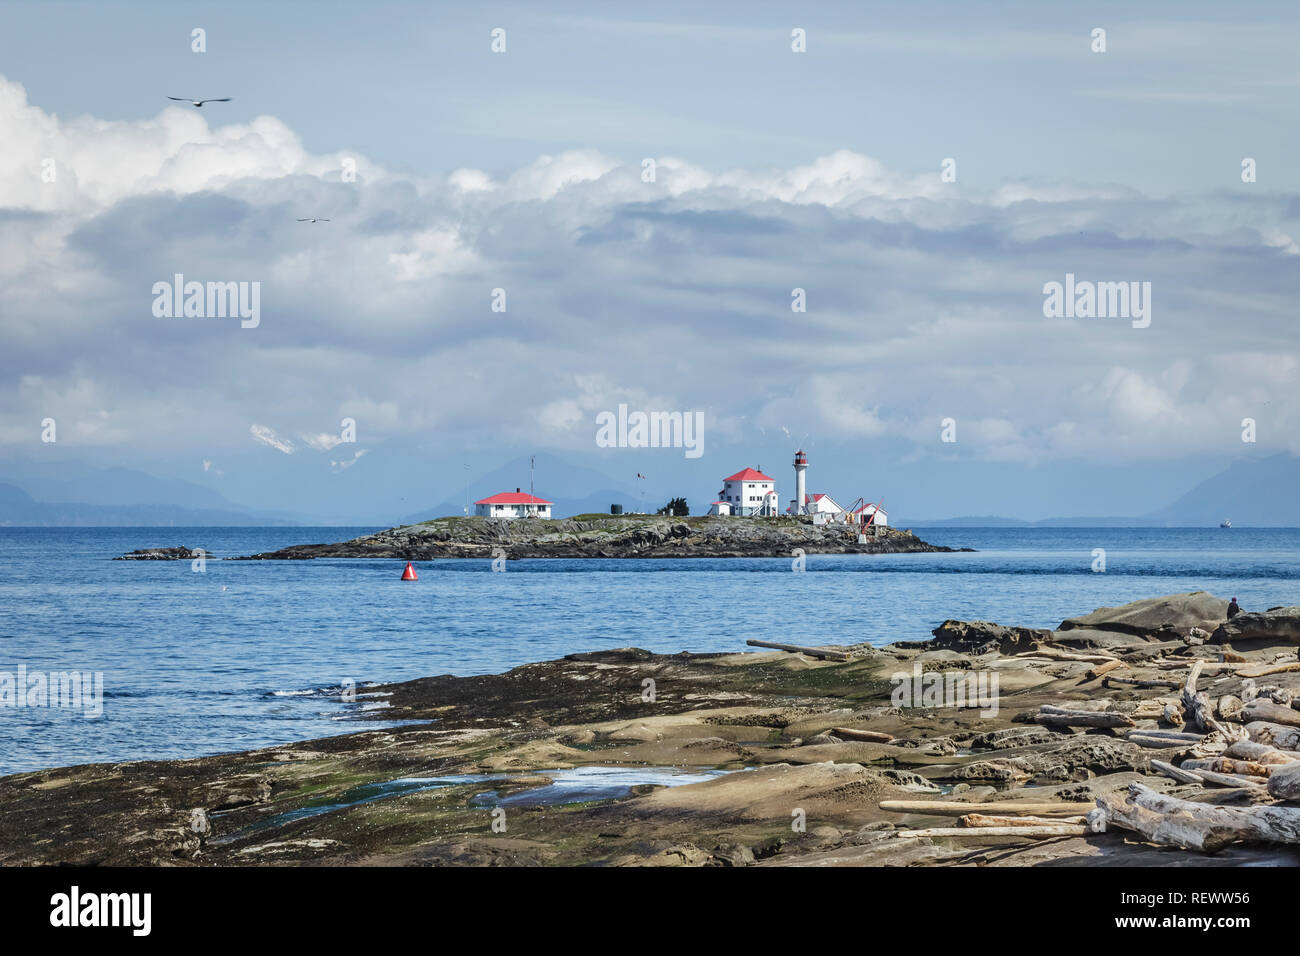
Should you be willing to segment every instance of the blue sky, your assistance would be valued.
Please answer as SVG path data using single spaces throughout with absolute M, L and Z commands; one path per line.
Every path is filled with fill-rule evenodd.
M 1138 513 L 1163 504 L 1235 458 L 1297 450 L 1296 247 L 1300 14 L 1292 5 L 1134 4 L 547 4 L 180 4 L 55 2 L 0 7 L 0 295 L 0 454 L 14 462 L 118 464 L 210 485 L 243 505 L 362 517 L 454 496 L 467 460 L 479 471 L 546 449 L 619 478 L 651 472 L 655 494 L 706 503 L 724 474 L 758 463 L 786 479 L 794 444 L 814 448 L 817 491 L 888 498 L 909 515 Z M 153 317 L 148 288 L 178 271 L 194 279 L 260 282 L 265 316 L 257 330 Z M 618 405 L 706 413 L 706 455 L 594 447 L 595 415 Z M 1151 281 L 1155 316 L 1146 330 L 1117 319 L 1047 320 L 1041 286 L 1069 273 L 1100 281 Z M 166 95 L 234 98 L 198 111 L 167 102 Z M 343 416 L 358 421 L 357 446 L 330 444 Z M 61 422 L 57 447 L 38 442 L 45 416 Z M 495 287 L 510 293 L 505 316 L 486 307 Z M 956 418 L 958 442 L 939 443 L 941 418 Z M 790 313 L 792 288 L 807 289 L 808 313 Z M 490 30 L 506 29 L 507 54 L 490 53 Z M 807 30 L 807 54 L 790 52 L 792 28 Z M 1257 443 L 1239 440 L 1245 416 L 1259 421 Z M 640 180 L 643 158 L 660 162 L 656 184 Z M 1256 160 L 1259 181 L 1242 183 L 1242 158 Z M 207 53 L 191 52 L 192 28 L 206 30 Z M 957 182 L 940 182 L 944 158 L 956 159 Z M 357 162 L 358 182 L 340 181 L 341 161 Z M 1095 27 L 1106 29 L 1106 53 L 1089 50 Z M 39 178 L 47 157 L 63 174 L 52 184 Z

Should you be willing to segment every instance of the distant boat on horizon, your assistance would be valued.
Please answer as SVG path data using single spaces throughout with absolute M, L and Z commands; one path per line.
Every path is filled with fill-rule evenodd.
M 1220 523 L 1220 528 L 1231 528 L 1232 524 L 1231 519 L 1225 519 Z

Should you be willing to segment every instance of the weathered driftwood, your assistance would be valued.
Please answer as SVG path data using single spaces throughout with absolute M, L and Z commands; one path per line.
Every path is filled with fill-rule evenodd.
M 798 653 L 817 658 L 842 662 L 850 660 L 850 655 L 846 652 L 830 650 L 822 648 L 752 640 L 747 640 L 747 644 L 751 646 L 780 650 L 792 653 Z
M 1219 697 L 1215 705 L 1216 713 L 1221 720 L 1238 721 L 1242 715 L 1244 704 L 1240 698 L 1233 695 L 1224 695 Z
M 1300 808 L 1271 806 L 1229 807 L 1198 803 L 1160 794 L 1139 783 L 1132 783 L 1126 791 L 1098 798 L 1098 805 L 1105 813 L 1106 826 L 1116 826 L 1136 832 L 1149 841 L 1213 853 L 1234 842 L 1266 842 L 1290 844 L 1300 843 Z
M 1198 774 L 1194 773 L 1160 760 L 1152 759 L 1150 763 L 1151 768 L 1161 774 L 1181 783 L 1194 784 L 1203 784 L 1203 778 Z
M 1127 736 L 1129 740 L 1135 734 L 1140 734 L 1146 737 L 1162 737 L 1166 740 L 1177 740 L 1181 743 L 1188 744 L 1198 744 L 1205 739 L 1205 734 L 1190 734 L 1186 731 L 1174 730 L 1136 730 Z
M 1280 750 L 1293 750 L 1300 749 L 1300 729 L 1266 721 L 1257 721 L 1246 724 L 1246 729 L 1250 740 L 1260 743 L 1271 745 Z
M 1188 741 L 1152 736 L 1139 731 L 1133 731 L 1123 739 L 1143 747 L 1151 749 L 1186 749 L 1189 745 Z
M 1201 664 L 1203 670 L 1222 670 L 1233 671 L 1241 667 L 1249 665 L 1244 662 L 1208 661 L 1202 658 L 1192 658 L 1168 658 L 1152 662 L 1149 666 L 1164 670 L 1173 670 Z
M 973 813 L 1052 815 L 1065 813 L 1075 815 L 1087 807 L 1086 803 L 1063 801 L 1037 802 L 1010 801 L 972 802 L 924 800 L 883 800 L 879 805 L 882 810 L 911 813 L 947 816 L 960 816 Z
M 1043 725 L 1104 728 L 1123 728 L 1136 726 L 1135 722 L 1125 715 L 1113 713 L 1076 711 L 1061 713 L 1039 713 L 1033 716 L 1033 722 Z
M 1238 759 L 1255 761 L 1262 764 L 1283 765 L 1300 760 L 1300 752 L 1276 749 L 1267 744 L 1259 743 L 1249 740 L 1239 740 L 1234 742 L 1225 750 L 1224 755 Z
M 1009 837 L 1031 839 L 1043 839 L 1061 837 L 1081 836 L 1089 832 L 1084 825 L 1072 824 L 1055 825 L 982 827 L 937 828 L 895 831 L 898 836 L 937 838 L 960 837 Z
M 1142 688 L 1178 688 L 1183 685 L 1177 681 L 1159 678 L 1141 678 L 1123 677 L 1115 675 L 1107 675 L 1104 682 L 1108 686 L 1113 683 Z
M 1163 719 L 1166 706 L 1168 706 L 1168 702 L 1160 698 L 1136 701 L 1131 707 L 1127 704 L 1115 707 L 1116 711 L 1122 713 L 1136 720 L 1145 719 Z
M 883 743 L 887 743 L 895 740 L 893 736 L 882 732 L 861 730 L 843 727 L 834 727 L 829 731 L 833 735 L 848 740 Z
M 1171 702 L 1163 706 L 1161 715 L 1162 719 L 1171 725 L 1180 727 L 1184 726 L 1186 722 L 1182 706 L 1178 703 Z
M 1237 672 L 1239 677 L 1254 678 L 1280 673 L 1300 670 L 1300 660 L 1288 662 L 1243 669 Z
M 1300 801 L 1300 762 L 1276 768 L 1269 778 L 1268 791 L 1271 796 L 1277 799 L 1291 801 Z
M 1267 783 L 1267 778 L 1224 773 L 1206 769 L 1197 769 L 1193 771 L 1202 778 L 1203 782 L 1217 786 L 1237 788 L 1242 787 L 1252 787 L 1256 789 L 1263 789 Z
M 1087 652 L 1083 653 L 1066 651 L 1055 648 L 1039 646 L 1036 650 L 1019 653 L 1015 657 L 1045 657 L 1053 660 L 1098 663 L 1105 663 L 1110 661 L 1119 660 L 1114 655 L 1098 652 Z
M 1188 675 L 1182 692 L 1181 699 L 1188 724 L 1207 730 L 1226 732 L 1213 715 L 1213 709 L 1206 694 L 1197 692 L 1196 684 L 1205 664 L 1205 661 L 1197 661 L 1192 667 Z
M 1293 727 L 1300 727 L 1300 712 L 1291 708 L 1263 698 L 1257 698 L 1245 704 L 1242 713 L 1242 718 L 1247 722 L 1262 721 Z
M 1267 778 L 1271 772 L 1271 766 L 1247 760 L 1241 760 L 1221 755 L 1209 758 L 1185 760 L 1180 766 L 1185 769 L 1195 771 L 1211 771 L 1223 774 L 1232 774 L 1241 775 L 1248 778 Z
M 1042 713 L 1070 714 L 1082 712 L 1097 713 L 1109 711 L 1114 706 L 1115 700 L 1108 698 L 1100 698 L 1092 700 L 1073 701 L 1066 705 L 1042 704 L 1039 709 Z
M 1064 825 L 1083 825 L 1086 819 L 1083 815 L 1055 818 L 1036 816 L 1000 816 L 972 813 L 959 817 L 959 824 L 964 827 L 988 828 L 993 827 L 1029 827 L 1039 825 L 1059 826 Z
M 1114 670 L 1129 666 L 1119 659 L 1114 659 L 1092 667 L 1085 676 L 1087 680 L 1094 680 Z

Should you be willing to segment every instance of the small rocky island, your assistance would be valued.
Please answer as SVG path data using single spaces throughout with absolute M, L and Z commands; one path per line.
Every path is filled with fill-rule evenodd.
M 869 528 L 863 536 L 857 527 L 842 524 L 816 525 L 807 517 L 756 518 L 724 516 L 586 515 L 562 519 L 461 517 L 447 517 L 391 529 L 339 543 L 298 545 L 235 560 L 268 560 L 365 557 L 422 560 L 445 558 L 491 558 L 503 551 L 506 558 L 575 558 L 792 557 L 798 548 L 805 554 L 863 554 L 949 552 L 955 549 L 927 544 L 908 531 L 885 527 Z

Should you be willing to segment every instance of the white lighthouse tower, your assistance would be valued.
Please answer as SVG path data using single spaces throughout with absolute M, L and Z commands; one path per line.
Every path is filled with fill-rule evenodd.
M 804 451 L 798 450 L 794 458 L 795 480 L 795 505 L 794 514 L 808 514 L 806 490 L 806 480 L 805 475 L 808 465 L 808 460 Z

